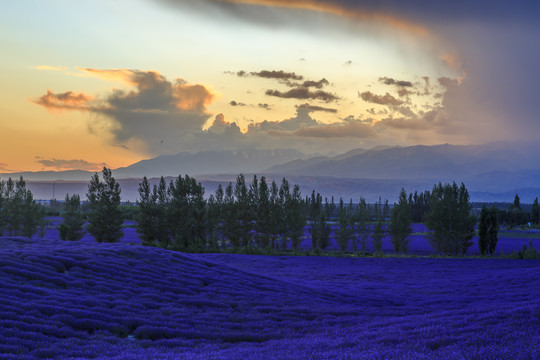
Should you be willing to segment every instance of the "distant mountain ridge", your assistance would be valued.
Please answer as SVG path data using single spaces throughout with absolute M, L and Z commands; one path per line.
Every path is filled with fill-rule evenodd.
M 141 161 L 130 166 L 113 170 L 113 175 L 122 182 L 123 198 L 132 201 L 137 199 L 137 187 L 140 179 L 144 176 L 155 179 L 164 176 L 176 177 L 187 174 L 196 178 L 207 187 L 207 195 L 213 193 L 218 184 L 225 184 L 234 180 L 237 174 L 244 173 L 247 181 L 251 181 L 252 174 L 263 175 L 278 182 L 285 176 L 290 182 L 299 184 L 304 195 L 314 190 L 328 197 L 358 198 L 362 196 L 369 200 L 377 199 L 379 195 L 393 201 L 402 186 L 408 191 L 421 191 L 431 189 L 435 182 L 465 182 L 474 201 L 511 201 L 516 193 L 523 194 L 531 203 L 535 196 L 540 196 L 540 162 L 536 159 L 540 150 L 540 145 L 529 144 L 492 143 L 484 145 L 450 145 L 395 147 L 379 147 L 371 149 L 356 149 L 334 156 L 307 156 L 295 150 L 270 150 L 210 151 L 159 156 L 155 158 Z M 55 190 L 52 183 L 56 182 L 56 199 L 62 199 L 66 192 L 84 194 L 92 172 L 74 170 L 58 172 L 49 171 L 0 174 L 1 178 L 22 176 L 29 181 L 42 199 L 49 199 Z
M 517 171 L 530 170 L 540 165 L 536 160 L 537 152 L 509 146 L 503 143 L 498 144 L 459 146 L 446 144 L 433 146 L 425 146 L 421 145 L 406 147 L 395 147 L 384 149 L 353 152 L 349 152 L 350 157 L 345 154 L 332 158 L 317 157 L 294 161 L 270 167 L 264 172 L 279 174 L 311 176 L 332 176 L 344 178 L 367 179 L 433 179 L 462 181 L 484 173 L 496 171 Z
M 148 160 L 143 160 L 124 168 L 119 168 L 114 171 L 115 176 L 125 178 L 132 177 L 155 176 L 175 176 L 188 174 L 191 176 L 197 176 L 207 174 L 234 174 L 250 172 L 259 172 L 277 163 L 306 158 L 304 154 L 295 150 L 272 150 L 244 149 L 236 151 L 206 151 L 195 153 L 189 153 L 185 152 L 173 155 L 164 155 Z

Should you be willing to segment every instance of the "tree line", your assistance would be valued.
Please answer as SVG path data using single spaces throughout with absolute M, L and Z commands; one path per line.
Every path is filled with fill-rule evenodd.
M 430 245 L 440 254 L 463 255 L 471 245 L 477 219 L 471 213 L 472 206 L 468 192 L 464 184 L 439 184 L 434 186 L 431 192 L 408 194 L 402 189 L 397 203 L 390 208 L 387 201 L 369 205 L 362 197 L 356 205 L 351 201 L 346 206 L 341 198 L 338 206 L 314 191 L 304 198 L 298 185 L 291 186 L 285 177 L 279 186 L 275 181 L 268 183 L 263 175 L 260 179 L 255 175 L 248 187 L 244 175 L 239 174 L 234 185 L 231 181 L 224 189 L 220 184 L 215 193 L 205 199 L 205 188 L 190 176 L 179 176 L 167 184 L 163 176 L 157 185 L 151 186 L 146 176 L 139 185 L 138 214 L 136 227 L 143 244 L 184 251 L 213 251 L 221 249 L 233 249 L 298 250 L 301 240 L 311 238 L 311 246 L 314 251 L 325 251 L 331 243 L 331 233 L 343 252 L 351 250 L 366 255 L 370 239 L 375 253 L 382 253 L 382 239 L 388 234 L 394 250 L 400 253 L 408 252 L 412 231 L 412 224 L 415 219 L 423 219 L 428 229 L 427 239 Z M 121 236 L 121 223 L 118 212 L 114 210 L 120 203 L 120 189 L 108 169 L 104 169 L 102 183 L 96 173 L 91 180 L 87 196 L 90 210 L 88 230 L 100 241 L 117 241 Z M 493 252 L 497 241 L 493 239 L 493 232 L 481 230 L 480 251 L 484 254 Z M 492 216 L 481 216 L 481 228 L 498 229 L 497 219 Z M 390 212 L 390 220 L 385 221 Z
M 333 238 L 342 251 L 366 254 L 370 246 L 374 254 L 382 253 L 383 238 L 388 235 L 395 253 L 407 253 L 412 233 L 412 223 L 423 222 L 428 229 L 426 236 L 429 243 L 438 254 L 464 255 L 470 246 L 478 222 L 479 247 L 481 254 L 491 254 L 495 251 L 501 215 L 499 209 L 483 207 L 479 219 L 471 214 L 472 206 L 465 184 L 436 184 L 431 191 L 417 192 L 408 194 L 402 189 L 397 203 L 389 206 L 388 201 L 369 204 L 361 197 L 357 203 L 329 200 L 314 191 L 303 198 L 298 185 L 290 185 L 285 177 L 279 185 L 274 181 L 269 183 L 264 176 L 259 179 L 255 174 L 249 186 L 241 173 L 226 186 L 219 185 L 215 193 L 205 198 L 205 188 L 191 176 L 179 177 L 167 183 L 162 177 L 157 185 L 151 186 L 146 176 L 139 185 L 139 198 L 137 202 L 136 229 L 143 244 L 184 251 L 216 251 L 222 249 L 256 249 L 282 251 L 289 249 L 296 251 L 304 239 L 311 239 L 311 248 L 315 251 L 325 251 Z M 62 213 L 63 221 L 58 228 L 60 237 L 65 240 L 79 240 L 87 231 L 99 242 L 115 242 L 123 237 L 124 214 L 120 207 L 121 189 L 109 169 L 103 168 L 101 179 L 97 172 L 90 179 L 84 207 L 78 195 L 66 195 Z M 36 203 L 22 178 L 17 181 L 0 182 L 0 234 L 31 236 L 45 223 L 44 209 Z M 523 216 L 518 195 L 507 211 L 508 216 Z M 540 209 L 536 198 L 528 219 L 538 221 Z

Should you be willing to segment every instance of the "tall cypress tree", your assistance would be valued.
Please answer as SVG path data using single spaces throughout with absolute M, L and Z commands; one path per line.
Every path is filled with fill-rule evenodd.
M 304 207 L 299 186 L 295 184 L 293 188 L 293 192 L 289 202 L 285 204 L 286 208 L 286 220 L 288 228 L 288 236 L 290 237 L 292 246 L 295 251 L 298 249 L 300 242 L 304 235 L 304 231 L 306 223 L 306 219 L 303 212 L 303 207 Z
M 403 188 L 400 193 L 398 203 L 394 205 L 391 214 L 390 233 L 392 245 L 395 251 L 405 253 L 408 249 L 408 245 L 410 240 L 409 237 L 412 232 L 412 214 L 411 207 L 407 199 L 407 194 Z
M 243 174 L 239 174 L 237 177 L 234 192 L 236 199 L 237 228 L 236 236 L 239 240 L 240 246 L 247 246 L 251 244 L 252 217 L 250 196 L 245 182 L 245 178 Z
M 353 240 L 353 249 L 355 252 L 359 249 L 364 254 L 367 249 L 367 244 L 369 237 L 369 229 L 368 225 L 369 215 L 369 211 L 368 206 L 364 198 L 360 198 L 355 218 L 357 231 L 355 236 Z
M 339 208 L 338 221 L 339 227 L 337 231 L 336 238 L 338 245 L 343 252 L 347 251 L 351 240 L 352 234 L 351 218 L 350 213 L 347 212 L 347 208 L 344 205 L 343 199 L 340 197 Z

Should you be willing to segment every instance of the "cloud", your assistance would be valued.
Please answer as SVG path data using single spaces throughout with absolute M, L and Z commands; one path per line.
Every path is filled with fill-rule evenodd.
M 265 103 L 260 103 L 259 102 L 258 107 L 266 110 L 271 110 L 271 108 L 269 104 Z
M 329 81 L 324 78 L 322 80 L 316 81 L 309 80 L 305 81 L 301 84 L 301 87 L 314 87 L 318 89 L 320 89 L 324 87 L 325 86 L 329 85 Z
M 67 72 L 68 70 L 68 68 L 67 67 L 59 66 L 40 65 L 39 65 L 35 67 L 35 69 L 40 70 L 47 70 L 56 71 Z
M 93 98 L 84 94 L 77 94 L 70 91 L 62 94 L 54 94 L 49 90 L 46 94 L 33 102 L 48 109 L 82 110 L 99 115 L 99 119 L 93 118 L 89 125 L 90 132 L 101 134 L 105 131 L 111 136 L 114 145 L 125 144 L 142 146 L 144 150 L 154 154 L 172 152 L 177 150 L 178 140 L 183 137 L 189 132 L 198 132 L 210 117 L 205 108 L 214 100 L 214 94 L 203 85 L 195 84 L 188 84 L 185 80 L 177 79 L 173 82 L 168 80 L 158 72 L 123 69 L 103 70 L 85 69 L 85 71 L 107 79 L 119 79 L 132 85 L 132 90 L 114 90 L 109 94 L 99 99 Z
M 295 129 L 287 129 L 283 127 L 281 123 L 268 132 L 269 135 L 276 137 L 284 137 L 288 138 L 292 137 L 305 138 L 328 139 L 341 139 L 345 138 L 358 139 L 373 139 L 377 137 L 377 133 L 369 123 L 372 121 L 367 121 L 359 120 L 349 117 L 340 122 L 331 124 L 322 124 L 317 122 L 309 117 L 307 109 L 299 107 L 297 117 L 291 119 L 296 126 L 301 125 Z M 309 118 L 312 121 L 305 121 Z M 303 121 L 299 121 L 301 118 Z
M 398 90 L 398 96 L 403 97 L 408 96 L 416 93 L 405 88 L 401 88 L 399 89 Z
M 299 105 L 297 105 L 296 108 L 303 109 L 304 109 L 310 112 L 319 111 L 333 113 L 337 113 L 337 109 L 332 108 L 328 108 L 319 106 L 311 105 L 307 103 Z
M 355 121 L 353 122 L 348 122 L 321 126 L 309 128 L 302 128 L 292 133 L 296 136 L 322 138 L 375 138 L 377 135 L 375 131 L 371 126 L 359 121 Z
M 270 90 L 270 89 L 265 92 L 266 95 L 271 96 L 283 98 L 305 99 L 320 100 L 326 102 L 330 102 L 340 100 L 337 96 L 328 92 L 320 90 L 312 91 L 306 87 L 297 87 L 285 92 L 282 92 L 278 90 Z
M 363 100 L 370 103 L 373 103 L 381 105 L 396 106 L 403 104 L 403 101 L 397 99 L 391 95 L 387 92 L 384 96 L 374 94 L 369 91 L 365 91 L 367 92 L 360 93 L 359 96 Z
M 230 103 L 229 101 L 229 105 L 234 107 L 235 106 L 240 106 L 242 107 L 247 105 L 245 103 L 241 103 L 234 100 L 233 99 Z
M 384 77 L 380 77 L 379 80 L 382 83 L 386 85 L 393 85 L 401 87 L 413 87 L 413 83 L 409 81 L 400 80 L 396 80 L 392 78 Z
M 76 110 L 87 111 L 90 107 L 89 103 L 93 98 L 89 95 L 82 93 L 76 93 L 69 91 L 64 93 L 56 94 L 48 89 L 46 94 L 36 99 L 32 99 L 32 103 L 33 102 L 51 111 L 59 110 Z
M 204 0 L 194 1 L 160 0 L 169 5 L 207 14 L 214 12 L 231 16 L 241 20 L 259 25 L 275 27 L 280 26 L 298 26 L 297 17 L 278 16 L 278 13 L 293 10 L 303 11 L 304 16 L 312 16 L 314 20 L 320 20 L 319 14 L 325 14 L 338 17 L 365 25 L 370 24 L 380 25 L 391 29 L 400 34 L 404 33 L 419 36 L 428 37 L 430 33 L 427 28 L 415 22 L 407 20 L 403 17 L 393 14 L 399 14 L 399 12 L 392 13 L 385 11 L 384 7 L 367 6 L 359 7 L 357 2 L 349 1 L 288 0 Z
M 285 81 L 288 80 L 299 80 L 299 81 L 303 80 L 303 76 L 297 74 L 293 72 L 286 72 L 282 70 L 277 71 L 273 71 L 263 70 L 259 72 L 251 72 L 251 75 L 254 76 L 264 78 L 283 80 Z
M 59 171 L 76 169 L 81 170 L 92 171 L 96 171 L 102 169 L 107 163 L 94 163 L 86 161 L 81 159 L 77 160 L 51 159 L 43 159 L 39 157 L 35 157 L 39 160 L 36 161 L 45 167 L 45 168 L 52 169 Z

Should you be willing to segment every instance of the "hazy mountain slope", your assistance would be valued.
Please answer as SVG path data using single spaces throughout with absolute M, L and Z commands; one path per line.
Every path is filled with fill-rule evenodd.
M 118 177 L 134 177 L 175 176 L 188 174 L 191 176 L 195 176 L 203 174 L 217 174 L 224 173 L 235 174 L 249 172 L 259 172 L 272 165 L 283 162 L 304 158 L 305 155 L 295 150 L 267 150 L 247 149 L 240 151 L 207 151 L 195 153 L 181 153 L 173 155 L 165 155 L 147 160 L 143 160 L 127 167 L 115 169 L 114 175 Z
M 310 158 L 292 163 L 287 163 L 271 167 L 265 171 L 269 173 L 311 176 L 330 176 L 351 178 L 388 179 L 419 179 L 460 180 L 491 171 L 513 171 L 529 169 L 535 165 L 535 151 L 500 143 L 495 144 L 468 146 L 458 146 L 450 145 L 398 147 L 379 150 L 372 150 L 344 157 L 338 157 L 330 159 L 318 159 Z

